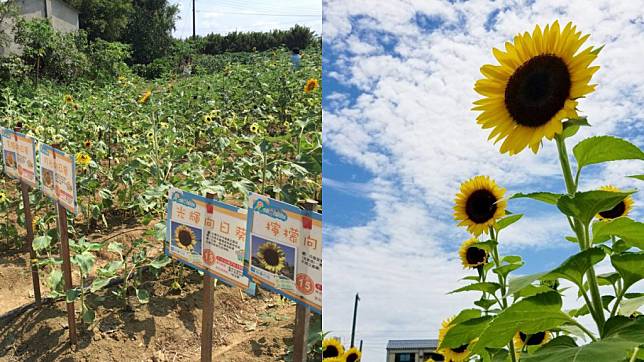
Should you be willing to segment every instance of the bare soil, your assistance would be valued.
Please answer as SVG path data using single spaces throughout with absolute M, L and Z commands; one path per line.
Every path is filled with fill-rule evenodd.
M 0 361 L 198 361 L 200 357 L 200 343 L 202 312 L 202 278 L 197 272 L 178 265 L 168 266 L 158 277 L 146 272 L 144 286 L 150 293 L 150 302 L 142 305 L 132 296 L 126 303 L 113 294 L 118 285 L 102 290 L 88 299 L 88 303 L 95 309 L 97 319 L 89 326 L 78 322 L 79 303 L 76 303 L 79 344 L 76 351 L 72 351 L 69 342 L 65 303 L 61 301 L 45 303 L 38 307 L 31 308 L 10 320 L 0 320 Z M 295 306 L 276 295 L 258 288 L 257 296 L 251 297 L 240 289 L 218 284 L 215 293 L 213 348 L 213 361 L 249 362 L 262 361 L 283 361 L 288 347 L 291 343 L 294 324 Z M 28 254 L 20 250 L 7 251 L 0 255 L 0 315 L 34 301 Z M 123 234 L 123 230 L 116 230 L 114 239 L 122 242 L 141 235 L 138 230 Z M 179 291 L 170 288 L 178 273 L 182 275 L 183 288 Z M 41 289 L 46 297 L 45 274 L 41 273 Z M 75 275 L 74 280 L 76 286 L 79 278 Z M 105 240 L 104 236 L 95 239 Z

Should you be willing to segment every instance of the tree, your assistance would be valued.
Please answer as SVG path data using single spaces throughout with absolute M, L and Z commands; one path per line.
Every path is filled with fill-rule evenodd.
M 134 0 L 133 4 L 134 10 L 130 19 L 123 41 L 132 45 L 132 59 L 134 63 L 141 64 L 150 64 L 153 60 L 167 55 L 173 41 L 172 32 L 175 28 L 175 23 L 178 18 L 179 10 L 178 5 L 173 5 L 169 4 L 168 0 Z
M 89 40 L 93 40 L 99 38 L 108 41 L 117 41 L 121 39 L 127 28 L 131 17 L 134 11 L 133 0 L 68 0 L 69 4 L 79 10 L 79 27 L 87 32 Z

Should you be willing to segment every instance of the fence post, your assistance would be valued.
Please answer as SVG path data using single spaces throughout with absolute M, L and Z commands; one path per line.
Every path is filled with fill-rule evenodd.
M 214 278 L 205 271 L 203 279 L 203 297 L 202 324 L 201 347 L 201 362 L 212 362 L 212 347 L 213 329 L 214 307 Z M 215 195 L 212 193 L 207 193 L 206 197 L 209 199 L 214 199 Z

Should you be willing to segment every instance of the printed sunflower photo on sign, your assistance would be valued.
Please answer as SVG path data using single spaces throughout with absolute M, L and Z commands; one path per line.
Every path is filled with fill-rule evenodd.
M 187 254 L 197 255 L 201 255 L 202 243 L 202 230 L 189 226 L 174 222 L 172 222 L 171 239 L 171 244 L 174 250 L 180 250 Z
M 50 189 L 54 187 L 54 174 L 52 170 L 46 169 L 43 168 L 42 172 L 43 178 L 42 182 L 44 183 L 45 187 L 50 188 Z
M 17 164 L 16 163 L 16 153 L 14 152 L 6 151 L 4 152 L 5 162 L 8 168 L 16 168 Z
M 253 235 L 252 254 L 252 265 L 273 274 L 293 280 L 295 279 L 295 257 L 296 249 L 282 244 L 270 241 Z

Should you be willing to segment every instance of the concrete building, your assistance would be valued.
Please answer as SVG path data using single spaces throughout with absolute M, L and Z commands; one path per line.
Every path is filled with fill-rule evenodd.
M 49 20 L 55 30 L 62 32 L 71 32 L 79 30 L 79 11 L 62 0 L 13 0 L 18 5 L 20 16 L 27 19 L 40 18 Z M 0 49 L 0 56 L 2 56 L 18 52 L 21 50 L 10 40 L 9 45 Z M 9 21 L 1 26 L 5 29 L 13 29 L 14 21 Z
M 431 358 L 435 361 L 444 361 L 443 356 L 435 352 L 439 341 L 435 339 L 424 339 L 422 340 L 389 340 L 387 346 L 387 362 L 423 362 Z

